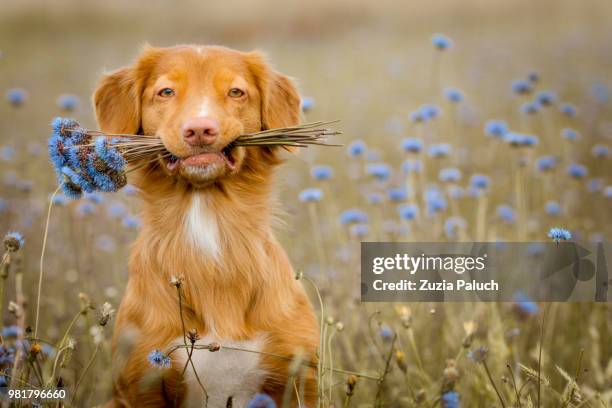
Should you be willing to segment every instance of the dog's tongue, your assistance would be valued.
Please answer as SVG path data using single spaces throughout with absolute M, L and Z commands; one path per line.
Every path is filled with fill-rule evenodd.
M 192 156 L 182 160 L 183 165 L 192 166 L 201 166 L 203 167 L 223 160 L 222 156 L 218 153 L 204 153 Z

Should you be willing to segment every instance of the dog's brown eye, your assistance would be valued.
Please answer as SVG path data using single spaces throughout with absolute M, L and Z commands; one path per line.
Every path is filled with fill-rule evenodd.
M 244 95 L 244 91 L 238 88 L 231 88 L 228 94 L 229 96 L 234 98 L 238 98 Z
M 169 88 L 163 88 L 158 94 L 159 96 L 166 97 L 170 97 L 175 95 L 175 91 Z

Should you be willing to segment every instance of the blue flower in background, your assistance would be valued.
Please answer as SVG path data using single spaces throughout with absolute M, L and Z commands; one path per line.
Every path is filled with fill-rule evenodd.
M 597 83 L 592 86 L 592 94 L 596 102 L 603 104 L 607 103 L 609 100 L 609 91 L 608 87 L 604 84 L 600 83 Z
M 359 157 L 363 155 L 366 151 L 366 143 L 361 140 L 354 140 L 348 145 L 347 150 L 348 155 L 352 157 Z
M 339 218 L 342 225 L 346 225 L 356 223 L 368 223 L 368 218 L 367 214 L 362 211 L 358 209 L 348 209 L 341 213 Z
M 101 194 L 97 193 L 93 192 L 95 193 L 91 193 L 85 194 L 85 198 L 89 201 L 94 204 L 100 204 L 104 202 L 104 198 Z
M 529 72 L 527 77 L 529 81 L 533 83 L 537 83 L 540 79 L 540 73 L 535 70 L 533 70 Z
M 17 339 L 20 334 L 22 333 L 22 329 L 18 326 L 16 325 L 12 325 L 10 326 L 6 326 L 2 328 L 2 337 L 5 339 Z
M 58 193 L 60 194 L 57 194 L 51 198 L 52 204 L 56 206 L 63 206 L 67 204 L 68 203 L 68 199 L 64 194 Z
M 573 237 L 572 236 L 571 232 L 563 228 L 558 227 L 554 227 L 549 230 L 548 235 L 549 238 L 558 243 L 561 241 L 565 241 L 569 240 Z
M 574 104 L 568 103 L 563 103 L 559 108 L 560 112 L 564 115 L 568 117 L 572 117 L 572 118 L 577 116 L 577 109 Z
M 541 106 L 540 106 L 539 102 L 535 101 L 531 102 L 528 102 L 524 103 L 521 107 L 521 111 L 522 113 L 531 115 L 539 112 Z
M 391 170 L 390 166 L 384 163 L 373 163 L 366 166 L 366 173 L 370 176 L 374 177 L 380 181 L 385 181 L 389 178 L 391 174 Z
M 140 228 L 141 224 L 140 218 L 135 216 L 128 215 L 122 219 L 122 224 L 125 228 L 130 229 L 136 229 Z
M 539 306 L 534 302 L 523 292 L 518 292 L 513 295 L 513 299 L 518 309 L 525 314 L 530 315 L 537 314 L 539 311 Z
M 551 170 L 555 168 L 557 163 L 557 159 L 553 156 L 543 156 L 539 158 L 538 158 L 536 162 L 536 165 L 539 171 L 546 171 Z
M 384 200 L 384 196 L 382 194 L 378 193 L 371 193 L 367 195 L 367 199 L 370 204 L 375 205 L 381 204 Z
M 464 97 L 463 93 L 458 89 L 456 88 L 446 88 L 444 91 L 444 95 L 447 100 L 452 103 L 459 103 L 463 101 Z
M 301 109 L 303 112 L 307 112 L 311 110 L 314 106 L 314 99 L 309 97 L 303 97 L 301 100 Z
M 603 190 L 602 189 L 604 185 L 604 180 L 601 178 L 593 178 L 587 181 L 587 190 L 591 193 L 597 192 L 601 190 Z
M 456 391 L 449 391 L 445 393 L 444 393 L 441 398 L 442 404 L 442 408 L 460 408 L 460 404 L 459 395 Z
M 404 204 L 399 206 L 398 205 L 397 211 L 401 218 L 407 221 L 411 221 L 415 219 L 418 215 L 419 211 L 417 206 L 413 204 Z
M 537 136 L 529 135 L 513 132 L 509 132 L 505 134 L 504 139 L 508 144 L 514 147 L 523 147 L 534 146 L 538 144 L 539 140 Z
M 94 213 L 95 211 L 95 206 L 90 202 L 82 202 L 80 203 L 79 203 L 76 209 L 78 215 L 82 216 L 82 217 L 90 215 Z
M 508 125 L 505 121 L 501 120 L 489 120 L 485 126 L 485 131 L 486 135 L 497 138 L 503 138 L 509 131 Z
M 76 110 L 79 106 L 80 102 L 79 98 L 75 95 L 71 94 L 63 94 L 58 97 L 57 102 L 58 107 L 63 110 L 68 111 L 72 111 Z
M 302 190 L 299 194 L 299 200 L 303 202 L 317 202 L 321 200 L 323 196 L 323 194 L 321 190 L 317 188 L 307 188 L 309 189 Z
M 551 200 L 545 203 L 545 212 L 550 216 L 556 216 L 560 215 L 562 211 L 561 207 L 559 203 Z
M 262 393 L 257 393 L 248 403 L 247 408 L 277 408 L 277 406 L 273 399 L 269 395 Z
M 390 340 L 394 337 L 394 333 L 392 329 L 389 326 L 385 325 L 381 325 L 380 329 L 379 330 L 379 334 L 383 340 Z
M 431 41 L 435 48 L 441 51 L 443 51 L 452 48 L 452 40 L 449 38 L 442 34 L 435 34 L 431 36 Z
M 435 119 L 440 116 L 441 111 L 440 110 L 436 105 L 430 104 L 424 104 L 426 105 L 422 105 L 419 109 L 423 118 L 426 120 L 431 120 Z
M 431 216 L 436 214 L 447 209 L 447 202 L 443 195 L 441 194 L 439 190 L 433 189 L 429 189 L 424 192 L 424 200 L 426 204 L 427 208 L 427 213 Z
M 445 143 L 441 144 L 433 144 L 429 146 L 428 153 L 430 157 L 435 158 L 440 158 L 448 156 L 451 153 L 452 149 L 450 145 Z
M 127 184 L 123 189 L 123 191 L 126 195 L 131 196 L 135 195 L 138 193 L 138 189 L 134 186 L 130 184 Z
M 458 235 L 457 232 L 462 229 L 465 229 L 467 225 L 466 220 L 461 217 L 450 217 L 445 220 L 444 226 L 444 230 L 445 234 L 448 239 L 457 239 Z
M 355 224 L 350 227 L 349 232 L 351 236 L 358 239 L 366 237 L 369 233 L 369 228 L 368 224 L 365 224 L 361 223 L 359 224 Z
M 147 358 L 150 363 L 154 368 L 165 369 L 171 367 L 171 360 L 169 356 L 161 351 L 156 349 L 149 354 Z
M 392 188 L 387 191 L 388 196 L 390 201 L 397 202 L 404 201 L 408 198 L 409 194 L 407 189 L 404 187 L 399 187 L 397 188 Z
M 477 189 L 482 190 L 488 189 L 490 184 L 490 180 L 488 176 L 480 174 L 475 174 L 470 178 L 470 182 L 471 186 Z
M 320 165 L 318 166 L 314 166 L 311 170 L 311 174 L 314 179 L 319 180 L 329 180 L 332 178 L 333 174 L 333 170 L 330 166 Z
M 557 96 L 555 92 L 548 90 L 544 90 L 539 92 L 536 96 L 536 100 L 540 105 L 545 106 L 549 106 L 555 103 L 557 99 Z
M 567 174 L 570 176 L 574 178 L 584 178 L 588 173 L 588 172 L 587 168 L 583 165 L 577 164 L 575 163 L 568 166 L 567 170 Z
M 126 214 L 127 216 L 127 208 L 122 203 L 118 202 L 115 201 L 110 203 L 107 209 L 107 215 L 111 218 L 123 218 Z
M 16 153 L 15 149 L 11 146 L 4 146 L 0 148 L 0 160 L 7 162 L 11 161 L 15 158 L 16 154 Z
M 403 140 L 401 145 L 403 150 L 408 153 L 419 153 L 423 148 L 423 143 L 421 139 L 417 138 L 407 138 Z
M 8 90 L 6 94 L 7 101 L 14 107 L 18 107 L 24 104 L 28 97 L 27 91 L 21 88 L 13 88 Z
M 561 132 L 562 137 L 567 140 L 574 141 L 578 140 L 580 136 L 578 132 L 576 130 L 569 128 L 563 128 Z
M 514 80 L 511 84 L 511 88 L 514 93 L 519 94 L 528 94 L 532 92 L 533 88 L 533 86 L 531 82 L 527 80 L 521 79 L 517 79 L 519 80 Z
M 610 153 L 609 147 L 605 145 L 597 144 L 599 145 L 594 145 L 591 150 L 591 152 L 594 157 L 601 158 L 605 158 L 609 157 Z
M 440 170 L 439 175 L 439 180 L 443 182 L 455 183 L 461 180 L 462 174 L 460 170 L 456 168 L 445 168 Z
M 506 204 L 503 204 L 498 206 L 496 211 L 499 218 L 505 222 L 511 224 L 515 222 L 515 214 L 514 209 L 510 206 Z
M 420 160 L 406 160 L 402 163 L 401 168 L 404 175 L 408 175 L 412 173 L 420 173 L 422 169 L 422 164 Z
M 410 120 L 416 123 L 423 122 L 426 118 L 423 114 L 421 110 L 417 110 L 410 113 L 409 118 L 410 116 Z

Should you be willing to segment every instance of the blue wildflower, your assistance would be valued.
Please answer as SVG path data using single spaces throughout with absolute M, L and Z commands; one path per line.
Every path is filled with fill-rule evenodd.
M 97 193 L 93 192 L 95 193 L 91 193 L 85 194 L 85 198 L 89 201 L 94 204 L 100 204 L 104 202 L 104 198 L 101 194 Z
M 572 236 L 571 232 L 563 228 L 557 227 L 555 227 L 550 229 L 548 233 L 548 237 L 558 243 L 561 241 L 565 241 L 569 240 L 573 237 Z
M 111 218 L 123 218 L 127 213 L 127 208 L 122 203 L 118 202 L 115 201 L 110 203 L 107 209 L 107 215 Z
M 447 187 L 447 191 L 449 195 L 452 199 L 460 199 L 464 197 L 465 195 L 464 189 L 456 185 L 451 185 Z
M 321 200 L 323 196 L 323 194 L 321 190 L 317 188 L 309 188 L 304 190 L 299 193 L 299 200 L 303 202 L 317 202 Z
M 23 236 L 20 232 L 13 231 L 7 233 L 4 238 L 3 243 L 4 247 L 7 252 L 16 252 L 24 246 L 25 240 Z
M 440 116 L 440 110 L 436 105 L 430 104 L 424 104 L 426 105 L 422 105 L 419 109 L 423 118 L 426 120 L 431 120 L 435 119 Z
M 564 115 L 568 117 L 572 117 L 572 118 L 577 116 L 577 109 L 574 104 L 568 103 L 563 103 L 559 108 L 560 112 Z
M 404 187 L 400 187 L 398 188 L 392 188 L 387 191 L 388 196 L 390 201 L 397 202 L 403 201 L 407 199 L 409 195 L 408 190 Z
M 365 237 L 369 234 L 369 228 L 368 224 L 360 223 L 359 224 L 355 224 L 351 226 L 349 230 L 349 234 L 353 237 L 359 239 Z
M 505 134 L 504 139 L 508 144 L 514 147 L 520 147 L 533 146 L 538 144 L 539 140 L 537 136 L 522 134 L 514 132 L 509 132 Z
M 456 391 L 449 391 L 445 393 L 444 393 L 441 398 L 442 404 L 442 408 L 460 408 L 460 404 L 459 395 Z
M 475 188 L 480 190 L 484 190 L 488 188 L 490 184 L 490 180 L 488 176 L 480 174 L 475 174 L 470 178 L 470 182 L 471 186 Z
M 0 345 L 0 367 L 5 368 L 11 368 L 14 363 L 15 353 L 16 351 L 14 347 L 8 347 L 5 345 Z M 1 377 L 0 376 L 0 386 L 4 386 L 2 384 Z
M 593 178 L 587 181 L 587 188 L 590 193 L 592 193 L 600 191 L 603 187 L 604 182 L 602 178 Z
M 555 92 L 548 90 L 543 90 L 538 93 L 536 97 L 536 101 L 542 106 L 549 106 L 556 102 L 557 98 L 557 96 Z
M 349 156 L 354 157 L 359 157 L 363 155 L 366 151 L 366 143 L 361 140 L 354 140 L 348 145 L 347 152 Z
M 594 145 L 591 150 L 591 154 L 595 157 L 600 158 L 606 158 L 610 155 L 610 151 L 608 146 L 599 144 L 598 145 Z
M 118 171 L 122 171 L 127 164 L 125 160 L 117 150 L 113 148 L 113 144 L 117 141 L 114 139 L 109 141 L 105 136 L 98 136 L 95 141 L 95 151 L 98 156 L 107 166 L 113 170 Z
M 49 139 L 48 144 L 48 150 L 51 161 L 55 170 L 57 174 L 60 174 L 63 167 L 67 165 L 68 161 L 67 156 L 64 150 L 65 142 L 60 135 L 54 135 Z
M 532 92 L 533 88 L 533 87 L 532 83 L 527 80 L 521 79 L 517 79 L 519 80 L 514 80 L 511 85 L 511 88 L 514 93 L 519 94 L 528 94 Z
M 67 204 L 68 200 L 68 198 L 63 194 L 59 193 L 52 197 L 51 200 L 52 204 L 56 206 L 63 206 Z
M 551 170 L 555 168 L 557 163 L 557 159 L 553 156 L 542 156 L 536 160 L 536 165 L 539 171 L 543 171 Z
M 429 146 L 428 153 L 430 157 L 435 158 L 440 158 L 448 156 L 451 153 L 452 149 L 450 145 L 445 143 L 443 144 L 433 144 Z
M 418 123 L 422 122 L 426 119 L 421 110 L 419 110 L 411 112 L 409 116 L 411 121 Z
M 445 234 L 448 239 L 457 239 L 457 232 L 462 229 L 465 229 L 467 224 L 465 220 L 461 217 L 450 217 L 445 220 L 444 227 Z
M 87 165 L 85 169 L 85 173 L 94 183 L 96 188 L 103 192 L 116 192 L 128 182 L 124 173 L 120 173 L 110 170 L 106 167 L 107 163 L 101 161 L 99 157 L 90 154 L 87 158 Z
M 420 160 L 406 160 L 402 163 L 401 168 L 404 175 L 408 175 L 412 173 L 420 173 L 422 169 L 422 164 Z
M 538 82 L 540 78 L 540 74 L 537 71 L 533 70 L 529 72 L 527 76 L 528 80 L 533 83 L 537 83 Z
M 368 202 L 373 205 L 377 205 L 383 202 L 384 201 L 384 197 L 382 194 L 378 193 L 371 193 L 367 195 Z
M 439 180 L 443 182 L 454 183 L 458 182 L 461 178 L 462 174 L 460 170 L 456 168 L 445 168 L 440 170 L 439 175 Z
M 417 206 L 413 204 L 403 204 L 399 206 L 398 205 L 397 211 L 401 218 L 405 220 L 410 221 L 414 220 L 418 215 L 419 211 Z
M 386 181 L 390 177 L 391 173 L 390 166 L 384 163 L 374 163 L 366 165 L 366 173 L 369 175 L 374 177 L 380 181 Z
M 171 365 L 171 360 L 169 356 L 161 351 L 156 349 L 149 354 L 147 358 L 151 365 L 156 368 L 163 369 L 169 368 Z
M 545 204 L 545 212 L 550 216 L 556 216 L 560 215 L 562 211 L 561 207 L 559 203 L 551 200 L 552 201 L 547 201 Z
M 529 315 L 537 314 L 539 311 L 539 307 L 537 303 L 533 302 L 529 296 L 523 292 L 518 292 L 513 295 L 513 299 L 518 310 L 523 313 Z
M 57 135 L 64 138 L 68 138 L 72 137 L 72 132 L 69 130 L 73 130 L 79 128 L 78 122 L 73 119 L 67 118 L 57 117 L 53 119 L 51 124 L 53 135 Z
M 597 83 L 592 86 L 592 94 L 596 102 L 603 104 L 609 101 L 610 94 L 608 87 L 604 84 L 600 83 Z
M 421 139 L 417 138 L 407 138 L 403 140 L 401 145 L 403 150 L 408 153 L 418 153 L 422 150 L 423 146 L 423 143 Z
M 427 206 L 427 211 L 429 215 L 434 215 L 439 212 L 446 210 L 447 206 L 447 202 L 443 195 L 439 191 L 435 189 L 430 189 L 425 191 L 424 195 L 424 199 Z
M 277 406 L 273 399 L 268 395 L 263 393 L 259 393 L 254 395 L 252 399 L 248 403 L 247 408 L 277 408 Z
M 441 51 L 443 51 L 451 48 L 452 46 L 452 40 L 444 35 L 442 34 L 435 34 L 431 36 L 431 41 L 435 48 Z
M 532 102 L 528 102 L 524 103 L 521 107 L 521 112 L 525 114 L 532 115 L 538 113 L 540 109 L 540 105 L 538 101 L 534 101 Z
M 506 122 L 502 120 L 489 120 L 485 126 L 485 131 L 486 135 L 497 138 L 503 138 L 509 130 L 508 126 Z
M 328 180 L 332 178 L 333 174 L 333 169 L 329 166 L 320 165 L 318 166 L 314 166 L 311 170 L 311 174 L 314 179 L 319 180 Z
M 309 97 L 303 97 L 301 100 L 301 109 L 303 112 L 307 112 L 311 110 L 314 106 L 314 99 Z
M 574 178 L 581 178 L 585 177 L 588 173 L 588 169 L 583 165 L 582 165 L 574 163 L 567 167 L 567 174 L 570 176 Z
M 381 325 L 380 329 L 379 330 L 379 334 L 383 340 L 390 340 L 393 338 L 394 334 L 393 330 L 388 326 L 386 325 Z
M 95 211 L 95 206 L 90 202 L 80 202 L 76 209 L 77 213 L 77 214 L 83 217 L 86 216 L 93 214 Z
M 446 88 L 444 91 L 444 95 L 447 100 L 452 103 L 459 103 L 463 101 L 464 97 L 463 93 L 458 89 L 456 88 Z
M 138 189 L 134 186 L 131 184 L 127 184 L 123 189 L 123 191 L 125 194 L 130 196 L 135 195 L 138 193 Z
M 5 339 L 16 339 L 22 333 L 22 329 L 18 326 L 16 325 L 12 325 L 10 326 L 6 326 L 2 328 L 2 337 Z
M 11 146 L 4 146 L 0 148 L 0 160 L 8 162 L 13 160 L 15 157 L 16 153 L 15 149 Z
M 57 102 L 58 107 L 63 110 L 68 111 L 72 111 L 76 110 L 79 106 L 80 102 L 79 98 L 75 95 L 71 94 L 63 94 L 58 97 Z
M 15 107 L 19 107 L 25 103 L 28 97 L 27 91 L 21 88 L 13 88 L 8 90 L 6 94 L 6 98 L 11 105 Z
M 115 249 L 115 243 L 113 239 L 108 235 L 102 235 L 97 238 L 95 243 L 96 247 L 97 248 L 102 251 L 110 253 L 114 251 Z
M 578 140 L 579 138 L 579 134 L 576 130 L 569 128 L 563 128 L 561 132 L 562 137 L 567 140 L 574 141 Z
M 340 214 L 340 223 L 343 225 L 358 223 L 368 223 L 368 218 L 367 214 L 362 211 L 358 209 L 348 209 Z
M 511 224 L 515 222 L 515 214 L 514 210 L 511 206 L 504 204 L 502 204 L 497 207 L 496 211 L 499 218 L 505 222 Z
M 130 229 L 136 229 L 140 228 L 141 224 L 140 218 L 135 216 L 128 215 L 122 219 L 122 224 L 125 228 Z

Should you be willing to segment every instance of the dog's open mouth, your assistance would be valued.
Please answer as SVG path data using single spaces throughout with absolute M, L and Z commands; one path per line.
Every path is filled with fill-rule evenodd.
M 175 156 L 171 156 L 165 160 L 167 169 L 171 172 L 174 172 L 181 167 L 194 168 L 205 168 L 216 165 L 225 164 L 230 170 L 234 170 L 236 166 L 236 162 L 233 153 L 233 145 L 229 145 L 220 151 L 216 152 L 206 152 L 186 157 L 180 158 Z

